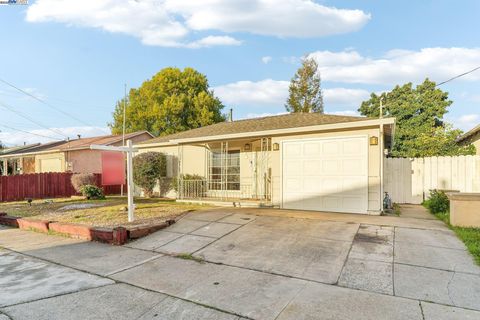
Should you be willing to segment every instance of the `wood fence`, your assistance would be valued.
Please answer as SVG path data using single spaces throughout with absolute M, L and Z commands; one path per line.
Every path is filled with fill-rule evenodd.
M 69 197 L 77 194 L 71 183 L 71 177 L 74 173 L 40 173 L 38 174 L 30 174 L 7 176 L 0 176 L 0 202 L 15 201 L 22 201 L 28 198 L 37 199 L 64 197 Z M 121 186 L 101 186 L 101 174 L 95 174 L 96 181 L 96 185 L 103 188 L 105 194 L 111 195 L 114 194 L 120 194 Z
M 458 190 L 462 192 L 480 192 L 480 156 L 455 156 L 451 157 L 404 158 L 386 158 L 384 164 L 384 190 L 389 193 L 393 202 L 419 204 L 428 197 L 430 190 L 434 189 L 453 190 Z

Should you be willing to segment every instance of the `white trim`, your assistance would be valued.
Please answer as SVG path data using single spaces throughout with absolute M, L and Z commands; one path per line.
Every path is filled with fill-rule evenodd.
M 280 177 L 280 193 L 281 197 L 280 202 L 280 208 L 284 210 L 284 203 L 283 182 L 284 170 L 283 161 L 284 163 L 283 155 L 285 143 L 296 142 L 314 141 L 323 140 L 343 139 L 354 138 L 366 138 L 366 144 L 365 146 L 366 150 L 366 155 L 367 159 L 366 163 L 367 181 L 366 195 L 367 205 L 364 212 L 356 214 L 368 214 L 369 210 L 369 178 L 370 174 L 369 169 L 369 134 L 363 134 L 361 135 L 348 135 L 344 136 L 324 137 L 313 138 L 301 139 L 289 139 L 281 140 L 280 161 L 280 168 L 281 172 Z

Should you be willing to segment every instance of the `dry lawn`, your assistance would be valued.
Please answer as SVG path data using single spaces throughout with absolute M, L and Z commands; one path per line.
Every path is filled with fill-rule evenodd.
M 35 200 L 31 206 L 26 202 L 13 202 L 0 204 L 0 212 L 5 212 L 10 215 L 15 216 L 28 217 L 34 219 L 82 224 L 102 227 L 143 225 L 156 222 L 160 222 L 175 218 L 188 211 L 207 209 L 211 207 L 192 204 L 177 203 L 171 200 L 136 198 L 134 202 L 136 206 L 135 215 L 135 222 L 128 224 L 126 207 L 127 201 L 125 197 L 107 197 L 107 200 L 87 200 L 66 198 L 47 200 Z

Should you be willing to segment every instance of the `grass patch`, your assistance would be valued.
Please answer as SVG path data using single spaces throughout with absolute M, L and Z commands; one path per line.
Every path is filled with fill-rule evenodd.
M 465 244 L 468 250 L 474 257 L 477 264 L 480 265 L 480 228 L 471 228 L 453 227 L 454 231 L 457 235 Z
M 435 212 L 434 214 L 427 203 L 422 204 L 436 217 L 446 223 L 448 227 L 454 231 L 457 236 L 466 246 L 468 250 L 472 255 L 476 263 L 480 266 L 480 228 L 469 228 L 452 226 L 449 221 L 449 211 L 441 212 Z
M 192 254 L 182 253 L 181 254 L 175 255 L 175 257 L 186 260 L 191 260 L 200 263 L 204 263 L 205 261 L 204 259 L 197 257 L 193 256 Z
M 158 199 L 152 198 L 135 198 L 135 222 L 129 224 L 126 209 L 127 205 L 127 201 L 126 197 L 108 197 L 104 200 L 89 200 L 74 198 L 75 199 L 68 198 L 48 200 L 37 200 L 33 201 L 31 207 L 26 201 L 6 203 L 0 204 L 0 212 L 5 212 L 10 215 L 42 220 L 81 224 L 100 227 L 131 226 L 152 223 L 157 223 L 176 218 L 183 213 L 190 210 L 199 210 L 209 208 L 209 206 L 196 204 L 178 203 L 173 200 Z M 88 205 L 92 207 L 83 206 Z
M 393 203 L 393 212 L 396 216 L 400 216 L 401 212 L 401 209 L 399 204 L 397 203 Z

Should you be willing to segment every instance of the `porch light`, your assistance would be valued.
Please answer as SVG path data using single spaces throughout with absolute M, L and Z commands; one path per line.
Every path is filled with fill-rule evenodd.
M 374 136 L 371 136 L 370 139 L 370 145 L 378 145 L 378 137 Z
M 244 151 L 250 151 L 251 149 L 251 144 L 250 143 L 246 143 L 244 146 Z
M 278 151 L 279 149 L 279 143 L 273 143 L 273 151 Z

